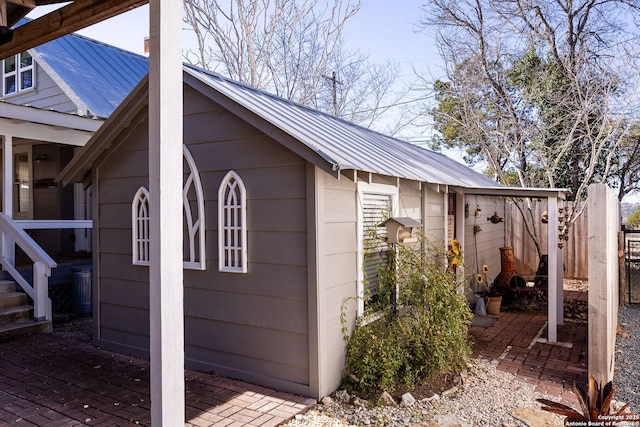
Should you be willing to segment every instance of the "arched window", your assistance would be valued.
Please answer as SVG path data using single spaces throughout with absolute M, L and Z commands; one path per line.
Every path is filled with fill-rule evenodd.
M 187 147 L 183 145 L 184 165 L 183 199 L 184 215 L 184 221 L 183 268 L 188 269 L 204 270 L 206 266 L 205 239 L 205 221 L 203 189 L 195 162 Z M 150 256 L 149 193 L 144 186 L 139 188 L 134 196 L 132 204 L 132 252 L 134 265 L 149 265 Z
M 148 190 L 142 185 L 136 193 L 133 199 L 132 206 L 132 252 L 134 265 L 149 265 L 150 253 L 149 196 Z
M 241 177 L 235 171 L 229 171 L 223 179 L 219 189 L 218 198 L 218 209 L 219 263 L 219 271 L 224 272 L 247 273 L 247 267 L 246 191 Z
M 183 186 L 183 200 L 185 220 L 184 268 L 191 269 L 205 270 L 206 266 L 205 239 L 205 230 L 204 199 L 202 186 L 197 168 L 194 160 L 186 145 L 183 145 L 183 153 L 185 162 L 184 169 L 185 180 Z

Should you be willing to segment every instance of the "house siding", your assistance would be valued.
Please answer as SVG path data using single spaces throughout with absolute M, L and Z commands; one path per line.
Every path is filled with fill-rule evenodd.
M 324 204 L 324 212 L 320 215 L 324 220 L 322 235 L 318 237 L 323 241 L 323 261 L 325 268 L 323 275 L 324 300 L 321 305 L 324 310 L 321 314 L 323 333 L 323 345 L 321 359 L 324 369 L 324 389 L 320 391 L 319 398 L 338 388 L 342 380 L 345 360 L 345 345 L 342 332 L 341 314 L 344 306 L 346 312 L 347 326 L 352 326 L 356 315 L 356 303 L 348 304 L 357 294 L 358 267 L 357 250 L 357 195 L 355 183 L 344 177 L 339 180 L 323 172 L 316 174 L 322 181 Z
M 29 105 L 43 109 L 49 109 L 60 112 L 67 113 L 78 113 L 78 108 L 71 100 L 43 69 L 39 64 L 36 64 L 36 72 L 35 89 L 22 92 L 2 98 L 7 102 L 20 105 Z
M 206 221 L 206 271 L 184 270 L 185 329 L 185 363 L 187 367 L 251 381 L 283 390 L 309 394 L 307 293 L 306 206 L 305 162 L 273 140 L 190 88 L 185 86 L 184 139 L 196 163 L 203 185 Z M 147 121 L 114 151 L 109 152 L 98 167 L 98 184 L 99 282 L 100 319 L 97 343 L 104 347 L 148 357 L 149 335 L 148 304 L 148 268 L 131 265 L 131 201 L 138 188 L 148 182 Z M 217 223 L 218 186 L 228 170 L 235 170 L 241 177 L 247 190 L 248 274 L 218 273 Z

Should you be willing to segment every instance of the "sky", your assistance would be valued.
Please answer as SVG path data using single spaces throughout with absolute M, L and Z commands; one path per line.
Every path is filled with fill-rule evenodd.
M 397 0 L 393 2 L 385 0 L 361 0 L 361 10 L 349 20 L 345 28 L 347 50 L 353 50 L 368 55 L 373 62 L 380 63 L 390 60 L 400 66 L 400 77 L 396 87 L 401 88 L 404 83 L 415 80 L 415 72 L 427 75 L 441 75 L 441 63 L 432 34 L 419 28 L 424 0 Z M 140 54 L 144 54 L 144 40 L 149 34 L 149 14 L 148 4 L 79 31 L 79 34 Z M 406 128 L 394 136 L 419 144 L 428 142 L 430 133 L 428 129 Z M 183 35 L 183 48 L 196 47 L 192 33 L 186 26 Z M 60 5 L 38 7 L 28 16 L 34 18 L 61 6 Z M 444 152 L 457 160 L 461 161 L 460 149 L 451 149 Z M 409 94 L 408 98 L 415 99 L 417 94 Z M 376 126 L 379 130 L 385 126 Z
M 412 65 L 419 69 L 425 69 L 427 65 L 440 62 L 431 36 L 425 32 L 420 32 L 418 27 L 423 0 L 397 0 L 393 2 L 377 0 L 362 0 L 361 10 L 349 21 L 347 29 L 347 42 L 349 47 L 370 55 L 377 62 L 381 62 L 388 58 L 400 63 L 405 69 L 410 71 Z M 79 31 L 79 34 L 138 53 L 142 54 L 144 38 L 148 35 L 148 4 Z M 34 18 L 60 6 L 42 6 L 35 9 L 29 16 Z M 184 32 L 185 45 L 189 43 L 189 31 Z

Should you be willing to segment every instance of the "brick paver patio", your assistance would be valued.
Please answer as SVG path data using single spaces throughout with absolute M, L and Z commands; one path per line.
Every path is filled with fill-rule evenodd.
M 547 316 L 546 312 L 501 312 L 492 326 L 487 328 L 471 327 L 471 332 L 475 339 L 473 347 L 473 356 L 490 360 L 497 368 L 514 374 L 520 379 L 537 386 L 536 390 L 559 398 L 573 407 L 577 401 L 572 389 L 574 381 L 586 388 L 588 371 L 587 322 L 565 320 L 564 325 L 558 326 L 558 343 L 547 342 Z M 565 291 L 565 300 L 572 299 L 586 300 L 588 292 Z
M 149 365 L 146 361 L 101 350 L 90 345 L 48 334 L 41 334 L 0 343 L 0 425 L 47 426 L 101 426 L 150 425 L 149 378 Z M 276 426 L 316 403 L 313 399 L 279 392 L 263 387 L 193 371 L 185 371 L 186 426 Z
M 48 334 L 42 334 L 0 343 L 0 425 L 49 426 L 79 426 L 150 425 L 149 379 L 149 365 L 147 361 L 101 350 L 90 345 Z M 549 343 L 546 339 L 546 312 L 501 312 L 493 325 L 487 328 L 472 327 L 470 332 L 474 335 L 473 356 L 487 359 L 499 369 L 513 373 L 521 380 L 536 385 L 537 390 L 557 397 L 574 407 L 577 401 L 572 391 L 574 381 L 586 385 L 587 371 L 587 322 L 567 321 L 558 328 L 559 343 Z M 279 392 L 263 387 L 193 371 L 185 371 L 186 426 L 276 426 L 316 403 L 313 399 Z M 565 293 L 565 298 L 585 299 L 587 293 Z

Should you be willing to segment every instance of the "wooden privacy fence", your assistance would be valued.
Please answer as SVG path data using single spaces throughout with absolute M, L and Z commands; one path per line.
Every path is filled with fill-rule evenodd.
M 516 270 L 522 277 L 534 276 L 539 264 L 539 257 L 532 239 L 528 233 L 520 212 L 513 202 L 508 202 L 505 207 L 505 219 L 506 245 L 512 247 L 516 263 Z M 588 205 L 582 214 L 570 228 L 568 241 L 564 242 L 563 252 L 564 278 L 583 279 L 588 278 L 588 248 L 587 239 Z M 533 217 L 541 239 L 542 254 L 546 254 L 547 242 L 547 231 L 549 224 L 542 223 L 543 214 L 547 209 L 547 201 L 532 202 Z

